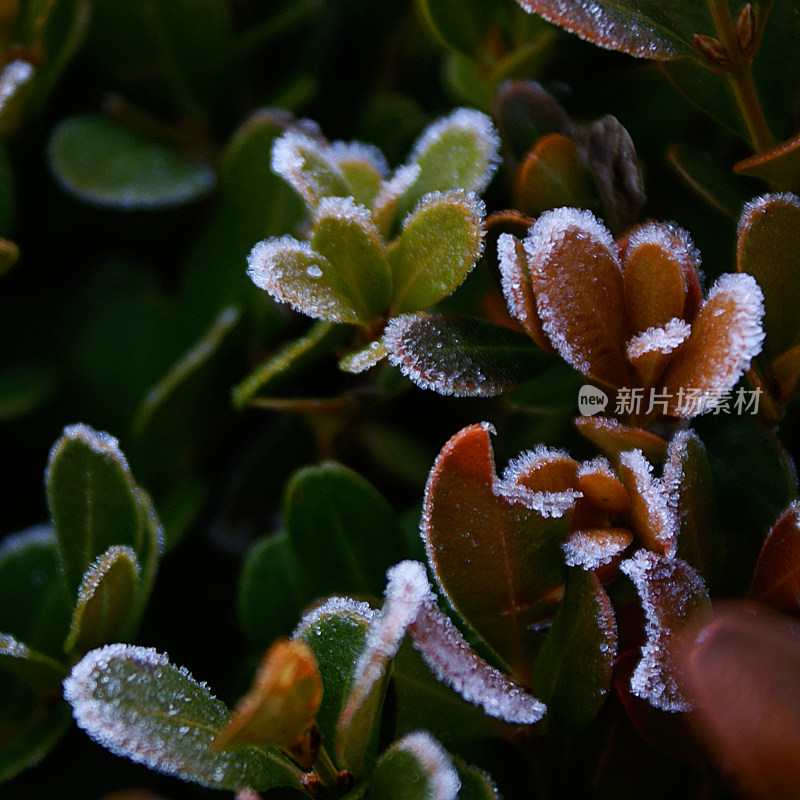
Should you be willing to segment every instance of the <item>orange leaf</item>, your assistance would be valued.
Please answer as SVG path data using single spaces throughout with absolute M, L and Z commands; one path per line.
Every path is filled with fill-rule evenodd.
M 584 375 L 612 386 L 629 386 L 633 384 L 633 371 L 627 361 L 625 347 L 629 328 L 624 299 L 623 277 L 611 235 L 590 212 L 569 208 L 562 208 L 546 212 L 534 223 L 524 243 L 538 313 L 547 337 L 562 357 Z
M 321 704 L 323 687 L 314 653 L 303 640 L 277 640 L 266 652 L 249 692 L 239 702 L 230 721 L 215 737 L 213 745 L 216 750 L 233 749 L 242 745 L 272 744 L 285 748 L 303 768 L 311 768 L 316 756 L 316 743 L 313 734 L 316 714 Z
M 581 416 L 574 419 L 573 423 L 578 431 L 586 438 L 598 447 L 615 462 L 621 452 L 637 449 L 641 451 L 651 463 L 657 463 L 663 461 L 666 456 L 667 448 L 667 440 L 651 432 L 622 424 L 615 420 L 602 417 Z
M 669 413 L 675 416 L 692 417 L 702 413 L 712 407 L 720 395 L 731 391 L 754 357 L 760 352 L 764 336 L 761 322 L 764 312 L 762 291 L 752 276 L 745 274 L 728 274 L 720 277 L 711 290 L 705 303 L 693 324 L 690 336 L 665 370 L 662 382 L 669 399 Z M 696 393 L 697 402 L 686 403 L 689 391 Z
M 788 402 L 793 396 L 800 380 L 800 344 L 775 358 L 771 366 L 771 370 L 779 389 L 779 401 Z
M 795 501 L 781 515 L 769 533 L 762 547 L 749 591 L 749 596 L 778 610 L 793 611 L 800 611 L 800 501 Z

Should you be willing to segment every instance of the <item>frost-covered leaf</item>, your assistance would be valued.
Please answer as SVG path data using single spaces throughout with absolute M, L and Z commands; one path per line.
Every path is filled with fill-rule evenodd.
M 662 328 L 674 319 L 692 321 L 697 312 L 700 298 L 700 289 L 696 271 L 699 266 L 699 254 L 685 231 L 673 225 L 651 222 L 638 227 L 625 239 L 624 272 L 625 299 L 632 331 L 639 333 L 654 327 Z
M 439 743 L 428 732 L 419 731 L 410 733 L 393 743 L 378 759 L 367 792 L 364 796 L 365 800 L 456 800 L 461 784 L 458 774 L 449 755 Z
M 567 208 L 545 211 L 534 224 L 524 242 L 538 314 L 548 339 L 565 360 L 585 375 L 613 386 L 633 386 L 631 371 L 625 355 L 624 345 L 629 327 L 624 299 L 623 278 L 611 235 L 590 212 Z
M 46 526 L 40 526 L 4 537 L 0 549 L 0 632 L 24 643 L 28 647 L 57 659 L 63 657 L 62 645 L 67 632 L 72 611 L 72 601 L 64 583 L 57 541 L 53 528 Z
M 382 240 L 366 207 L 357 204 L 349 198 L 325 198 L 319 204 L 316 210 L 310 241 L 311 247 L 332 267 L 352 308 L 360 319 L 369 321 L 381 315 L 388 304 L 393 291 L 391 270 Z M 308 274 L 312 279 L 325 277 Z
M 370 318 L 366 316 L 362 317 L 354 307 L 344 277 L 338 274 L 336 267 L 313 250 L 308 242 L 300 242 L 289 235 L 262 241 L 255 245 L 248 257 L 247 273 L 255 284 L 280 302 L 287 303 L 300 312 L 317 319 L 354 324 L 366 324 Z
M 140 566 L 135 553 L 130 547 L 116 545 L 109 548 L 90 565 L 83 577 L 77 596 L 75 609 L 64 649 L 68 653 L 82 653 L 111 641 L 128 638 L 132 613 L 136 606 L 140 575 Z
M 495 172 L 499 159 L 499 138 L 490 118 L 476 109 L 460 108 L 426 128 L 415 144 L 409 159 L 409 164 L 416 164 L 420 168 L 416 179 L 404 193 L 398 212 L 400 216 L 408 214 L 427 193 L 459 189 L 465 192 L 481 193 L 485 189 Z
M 744 796 L 765 800 L 792 797 L 800 780 L 800 756 L 796 745 L 800 734 L 800 703 L 796 689 L 800 660 L 800 631 L 796 620 L 751 604 L 741 603 L 715 604 L 715 612 L 692 629 L 680 649 L 684 681 L 697 709 L 691 719 L 701 740 L 718 768 Z
M 541 352 L 528 338 L 513 330 L 474 318 L 421 313 L 401 316 L 390 321 L 383 338 L 391 362 L 420 387 L 458 396 L 493 396 L 526 382 L 552 364 L 553 358 Z
M 667 447 L 667 441 L 658 435 L 646 430 L 622 424 L 616 420 L 598 416 L 594 417 L 580 416 L 574 420 L 575 427 L 581 434 L 592 442 L 614 461 L 618 459 L 620 453 L 636 449 L 640 450 L 651 463 L 659 463 L 663 461 L 666 455 Z
M 337 734 L 337 722 L 353 685 L 354 669 L 365 646 L 370 625 L 375 613 L 367 603 L 335 596 L 304 614 L 292 637 L 303 640 L 312 648 L 318 663 L 324 687 L 322 702 L 316 717 L 323 738 L 342 760 L 342 764 L 351 770 L 363 764 L 369 747 L 374 739 L 373 718 L 365 717 L 357 718 Z M 385 682 L 375 690 L 374 704 L 380 710 Z M 358 727 L 361 722 L 365 723 L 363 727 Z
M 764 311 L 763 295 L 755 279 L 747 273 L 722 275 L 714 285 L 692 326 L 691 334 L 667 367 L 662 378 L 663 390 L 669 399 L 669 413 L 681 417 L 693 417 L 711 408 L 719 396 L 733 389 L 753 358 L 760 353 L 764 337 L 762 322 Z M 699 393 L 697 402 L 690 402 L 689 389 Z
M 272 150 L 272 170 L 286 180 L 304 200 L 310 210 L 315 209 L 324 197 L 349 197 L 351 192 L 343 171 L 336 162 L 334 156 L 325 143 L 299 131 L 288 131 L 275 141 Z
M 712 33 L 714 29 L 706 3 L 697 3 L 692 0 L 679 0 L 666 4 L 653 0 L 618 0 L 614 3 L 607 0 L 517 0 L 524 8 L 602 47 L 621 51 L 637 57 L 664 60 L 694 55 L 693 34 L 698 33 Z
M 53 692 L 57 690 L 60 683 L 66 675 L 67 671 L 63 664 L 40 652 L 31 649 L 27 645 L 4 633 L 0 633 L 0 681 L 4 678 L 4 671 L 11 672 L 26 683 L 40 699 L 45 699 L 52 696 Z
M 679 559 L 670 559 L 653 552 L 642 550 L 621 564 L 621 569 L 634 583 L 641 599 L 646 618 L 646 641 L 642 648 L 642 656 L 635 669 L 631 681 L 631 690 L 637 696 L 647 700 L 656 708 L 670 712 L 688 711 L 692 706 L 682 687 L 674 650 L 675 638 L 681 627 L 695 613 L 708 607 L 709 601 L 706 588 L 700 575 L 685 562 Z
M 404 561 L 387 570 L 386 599 L 382 610 L 372 618 L 367 639 L 354 666 L 351 690 L 345 702 L 337 724 L 336 753 L 340 761 L 358 775 L 362 772 L 364 752 L 381 707 L 389 666 L 410 626 L 431 594 L 431 590 L 423 567 L 418 562 Z
M 25 60 L 17 58 L 5 64 L 0 72 L 0 132 L 7 134 L 12 131 L 19 125 L 35 84 L 36 70 L 32 64 Z
M 360 204 L 370 207 L 376 198 L 388 173 L 388 165 L 382 152 L 376 146 L 358 142 L 350 142 L 336 141 L 331 144 L 330 154 L 334 162 L 342 172 L 352 197 Z
M 538 140 L 518 169 L 515 180 L 515 205 L 527 215 L 537 215 L 546 210 L 564 206 L 583 208 L 589 207 L 588 176 L 580 150 L 573 140 L 559 133 L 552 133 Z
M 672 357 L 689 337 L 691 333 L 691 326 L 681 319 L 673 318 L 662 327 L 650 327 L 627 342 L 626 350 L 628 358 L 635 368 L 644 387 L 654 387 Z
M 483 770 L 468 764 L 456 756 L 452 756 L 453 762 L 458 772 L 461 785 L 458 795 L 458 800 L 501 800 L 501 796 L 497 787 L 491 776 Z
M 290 541 L 316 596 L 339 592 L 379 596 L 383 590 L 385 570 L 404 557 L 403 534 L 399 519 L 387 502 L 370 483 L 349 468 L 334 462 L 326 462 L 320 465 L 304 468 L 293 475 L 285 490 L 284 520 Z
M 544 331 L 538 312 L 525 252 L 523 244 L 516 237 L 504 232 L 497 239 L 497 255 L 502 287 L 509 311 L 542 350 L 550 352 L 553 348 Z
M 311 592 L 302 568 L 301 562 L 291 545 L 285 531 L 255 540 L 244 560 L 238 586 L 238 621 L 251 646 L 256 650 L 264 650 L 277 636 L 286 636 L 291 632 Z
M 130 546 L 137 554 L 144 545 L 145 527 L 144 513 L 138 498 L 138 490 L 117 440 L 107 433 L 99 433 L 82 424 L 65 427 L 62 435 L 51 450 L 46 473 L 47 498 L 58 541 L 68 586 L 74 592 L 78 591 L 84 574 L 95 559 L 113 545 Z
M 780 516 L 770 531 L 761 549 L 749 590 L 749 597 L 781 611 L 794 612 L 800 610 L 800 501 L 795 501 Z
M 668 492 L 670 505 L 674 510 L 679 528 L 677 543 L 677 556 L 695 568 L 713 588 L 715 581 L 720 577 L 725 548 L 725 543 L 718 517 L 716 491 L 706 449 L 697 434 L 690 430 L 676 432 L 670 442 L 663 474 L 664 485 Z
M 546 706 L 515 681 L 511 679 L 479 657 L 446 615 L 436 606 L 434 595 L 430 592 L 409 629 L 415 646 L 420 652 L 425 662 L 438 679 L 450 686 L 464 699 L 480 708 L 488 715 L 504 722 L 516 725 L 529 725 L 539 721 L 546 712 Z
M 578 568 L 568 571 L 564 596 L 558 613 L 536 661 L 534 673 L 534 688 L 548 706 L 547 724 L 555 729 L 575 731 L 585 728 L 592 720 L 603 703 L 610 687 L 617 644 L 616 622 L 611 603 L 595 573 Z
M 628 491 L 631 503 L 630 520 L 635 532 L 648 549 L 671 558 L 676 555 L 678 542 L 679 524 L 676 510 L 671 503 L 669 490 L 662 480 L 652 475 L 652 466 L 639 449 L 621 453 L 619 459 L 619 474 Z
M 187 157 L 171 147 L 108 118 L 92 114 L 85 114 L 64 119 L 53 131 L 47 149 L 49 166 L 63 190 L 89 204 L 125 211 L 143 210 L 175 207 L 194 201 L 210 192 L 216 184 L 216 174 L 210 165 Z
M 615 117 L 608 115 L 593 123 L 589 129 L 586 149 L 589 168 L 602 204 L 604 216 L 612 232 L 618 235 L 629 228 L 638 219 L 646 200 L 642 176 L 634 146 L 629 133 Z
M 458 287 L 475 264 L 482 251 L 485 207 L 482 201 L 473 194 L 457 190 L 427 193 L 404 222 L 402 232 L 390 250 L 392 280 L 391 315 L 426 309 L 450 294 Z
M 71 705 L 76 723 L 93 739 L 115 754 L 143 764 L 154 770 L 215 788 L 233 790 L 248 786 L 260 791 L 277 786 L 299 787 L 300 770 L 275 748 L 246 746 L 232 752 L 215 752 L 212 748 L 213 739 L 229 719 L 229 711 L 203 684 L 197 683 L 185 669 L 172 665 L 166 656 L 151 649 L 131 645 L 113 644 L 90 652 L 76 665 L 64 683 L 64 697 Z
M 598 528 L 582 528 L 573 532 L 568 539 L 562 546 L 565 556 L 565 561 L 568 566 L 579 566 L 585 570 L 596 570 L 605 565 L 610 563 L 628 548 L 633 540 L 633 535 L 628 529 L 616 527 L 602 527 Z
M 314 741 L 315 716 L 320 707 L 323 690 L 322 680 L 313 650 L 305 641 L 278 639 L 264 654 L 249 691 L 238 703 L 229 722 L 215 735 L 212 746 L 215 751 L 233 751 L 244 745 L 261 746 L 273 745 L 288 751 L 301 767 L 310 770 L 316 758 L 319 743 Z
M 529 679 L 531 659 L 538 642 L 534 626 L 550 614 L 566 573 L 560 545 L 568 536 L 569 511 L 575 499 L 574 494 L 533 492 L 514 482 L 513 475 L 507 475 L 501 483 L 496 474 L 488 424 L 466 427 L 450 439 L 436 459 L 426 486 L 422 531 L 428 557 L 438 583 L 460 616 L 479 633 L 522 681 Z
M 587 502 L 591 502 L 592 506 L 610 515 L 615 516 L 627 514 L 630 509 L 630 497 L 623 484 L 615 474 L 610 464 L 606 458 L 601 456 L 582 463 L 578 473 L 577 487 Z
M 744 207 L 739 223 L 737 249 L 737 270 L 754 276 L 764 295 L 764 355 L 769 361 L 796 345 L 800 336 L 800 218 L 800 198 L 789 193 L 767 195 L 757 198 Z
M 339 368 L 343 371 L 353 374 L 357 374 L 370 369 L 378 364 L 389 355 L 385 346 L 381 340 L 375 340 L 362 347 L 348 353 L 341 357 L 339 361 Z

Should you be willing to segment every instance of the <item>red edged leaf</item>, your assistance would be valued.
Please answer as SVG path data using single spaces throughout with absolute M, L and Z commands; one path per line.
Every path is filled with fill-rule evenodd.
M 770 531 L 762 547 L 750 587 L 749 596 L 778 610 L 791 611 L 800 611 L 800 501 L 795 501 L 783 512 Z
M 800 336 L 800 198 L 792 194 L 771 195 L 756 198 L 744 208 L 739 223 L 737 249 L 737 269 L 754 277 L 763 291 L 765 312 L 764 325 L 765 334 L 764 355 L 770 361 L 797 344 Z
M 607 49 L 617 50 L 637 57 L 664 60 L 694 55 L 693 38 L 694 33 L 713 32 L 713 27 L 706 4 L 688 0 L 676 0 L 666 3 L 653 0 L 558 0 L 517 0 L 526 10 L 535 13 L 577 35 Z
M 715 604 L 714 614 L 687 634 L 679 650 L 684 683 L 697 708 L 689 719 L 721 771 L 742 795 L 760 800 L 787 800 L 797 796 L 800 774 L 800 696 L 797 690 L 797 677 L 800 672 L 800 625 L 793 619 L 751 603 Z
M 642 656 L 635 669 L 631 679 L 631 691 L 661 710 L 673 712 L 690 710 L 691 705 L 681 685 L 673 651 L 677 633 L 690 617 L 699 610 L 707 608 L 709 600 L 702 578 L 685 562 L 679 559 L 670 559 L 652 552 L 641 550 L 621 564 L 621 569 L 634 583 L 641 599 L 646 618 L 646 641 L 642 648 Z
M 734 172 L 739 174 L 763 179 L 776 189 L 781 190 L 800 191 L 800 135 L 791 139 L 766 152 L 760 153 L 740 161 L 734 165 Z
M 633 384 L 631 368 L 626 358 L 625 347 L 629 328 L 624 300 L 623 277 L 611 235 L 590 212 L 569 208 L 562 208 L 546 212 L 535 222 L 524 242 L 538 314 L 548 339 L 563 358 L 584 375 L 612 386 L 629 386 Z
M 711 290 L 706 301 L 692 325 L 691 334 L 665 370 L 662 381 L 665 393 L 669 398 L 669 414 L 681 417 L 693 417 L 711 408 L 720 396 L 733 388 L 756 355 L 761 351 L 764 335 L 761 323 L 764 312 L 763 295 L 753 276 L 745 274 L 727 274 L 720 277 Z M 687 402 L 689 391 L 697 393 L 697 402 Z
M 539 641 L 533 627 L 553 609 L 546 595 L 558 593 L 566 572 L 560 544 L 566 538 L 573 496 L 533 492 L 507 479 L 497 480 L 488 424 L 466 427 L 448 441 L 437 458 L 426 485 L 422 530 L 428 557 L 440 586 L 458 613 L 484 639 L 524 682 L 530 675 L 530 660 Z

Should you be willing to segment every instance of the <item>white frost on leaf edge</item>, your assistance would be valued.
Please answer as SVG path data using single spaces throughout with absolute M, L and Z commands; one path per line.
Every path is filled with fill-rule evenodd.
M 15 59 L 4 66 L 0 72 L 0 109 L 1 111 L 4 107 L 15 94 L 20 87 L 27 83 L 33 78 L 35 71 L 33 65 L 20 59 Z
M 326 219 L 337 219 L 354 223 L 378 238 L 378 233 L 369 210 L 364 206 L 358 203 L 351 197 L 328 196 L 321 198 L 314 214 L 314 224 Z
M 525 301 L 524 284 L 530 280 L 523 274 L 528 267 L 527 263 L 521 263 L 518 256 L 517 245 L 522 243 L 510 233 L 501 233 L 497 241 L 497 251 L 498 263 L 501 275 L 501 288 L 510 312 L 523 326 L 528 327 L 530 309 Z
M 314 184 L 312 173 L 304 170 L 305 160 L 301 153 L 302 149 L 307 149 L 322 161 L 330 171 L 339 177 L 343 184 L 347 182 L 338 166 L 329 156 L 328 151 L 329 145 L 299 131 L 289 129 L 274 141 L 272 148 L 271 168 L 274 173 L 289 183 L 305 201 L 310 208 L 314 207 L 320 199 L 320 188 Z
M 468 644 L 461 633 L 444 613 L 437 606 L 432 593 L 423 604 L 419 614 L 410 629 L 414 646 L 437 678 L 448 685 L 467 701 L 483 710 L 487 715 L 510 724 L 529 725 L 539 721 L 546 712 L 546 706 L 523 687 L 482 659 Z
M 400 751 L 407 753 L 417 760 L 429 777 L 430 794 L 426 796 L 427 800 L 456 800 L 461 787 L 461 781 L 449 755 L 439 742 L 429 732 L 420 730 L 411 732 L 392 743 L 385 753 Z
M 572 533 L 566 542 L 560 546 L 565 555 L 565 563 L 571 567 L 579 566 L 586 570 L 595 570 L 604 565 L 609 563 L 627 548 L 628 544 L 619 537 L 595 531 L 592 535 L 579 530 Z
M 737 232 L 737 238 L 741 238 L 745 229 L 754 217 L 764 212 L 771 204 L 779 202 L 785 202 L 795 207 L 800 209 L 800 197 L 793 193 L 789 192 L 783 193 L 768 193 L 757 197 L 744 204 L 738 223 Z
M 62 435 L 51 450 L 47 469 L 49 473 L 50 463 L 67 440 L 81 440 L 91 451 L 119 462 L 126 472 L 130 472 L 127 460 L 120 447 L 117 438 L 106 432 L 98 431 L 83 423 L 76 423 L 64 427 Z M 47 482 L 47 473 L 45 479 Z
M 585 461 L 580 464 L 578 471 L 578 479 L 587 475 L 600 474 L 609 478 L 618 479 L 609 461 L 606 457 L 601 455 Z
M 478 193 L 483 191 L 489 183 L 499 165 L 500 137 L 490 117 L 484 113 L 472 108 L 462 107 L 454 110 L 450 114 L 435 121 L 424 130 L 413 146 L 408 164 L 414 163 L 448 130 L 459 128 L 474 135 L 480 143 L 485 166 L 474 185 L 466 188 Z
M 337 140 L 330 143 L 329 152 L 332 161 L 338 165 L 344 162 L 362 161 L 371 165 L 382 177 L 386 177 L 389 172 L 388 164 L 382 151 L 373 144 L 357 141 L 347 141 Z
M 658 543 L 662 546 L 667 557 L 672 558 L 676 555 L 679 527 L 678 520 L 668 490 L 663 480 L 653 475 L 653 468 L 640 449 L 620 453 L 619 458 L 620 464 L 629 469 L 635 482 L 636 491 L 646 506 L 648 522 L 652 520 L 653 526 L 650 531 Z
M 308 630 L 316 625 L 324 619 L 333 616 L 347 616 L 369 624 L 377 612 L 366 602 L 358 601 L 350 597 L 332 596 L 320 605 L 304 613 L 292 634 L 291 638 L 295 639 L 301 636 Z
M 664 557 L 651 551 L 639 550 L 630 558 L 622 562 L 620 569 L 634 584 L 640 597 L 646 620 L 645 630 L 646 641 L 641 650 L 641 657 L 631 677 L 631 692 L 657 708 L 671 713 L 691 711 L 692 705 L 681 689 L 678 670 L 673 661 L 670 647 L 674 631 L 663 624 L 661 609 L 666 605 L 668 614 L 680 622 L 684 622 L 697 598 L 708 598 L 705 585 L 700 575 L 688 564 L 681 559 Z
M 648 222 L 639 226 L 632 231 L 628 239 L 626 253 L 628 257 L 634 249 L 644 244 L 652 244 L 657 246 L 672 259 L 681 264 L 689 264 L 699 271 L 701 263 L 701 255 L 687 231 L 673 222 Z

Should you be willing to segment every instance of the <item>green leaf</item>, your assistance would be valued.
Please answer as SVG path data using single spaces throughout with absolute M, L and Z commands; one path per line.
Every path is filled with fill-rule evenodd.
M 788 350 L 800 340 L 800 198 L 788 193 L 779 195 L 765 195 L 754 200 L 743 209 L 738 228 L 737 269 L 755 276 L 764 296 L 765 314 L 763 324 L 766 335 L 763 350 L 764 357 L 768 362 Z
M 52 398 L 58 382 L 54 369 L 47 364 L 27 362 L 0 370 L 0 420 L 6 422 L 26 416 L 36 411 Z
M 404 536 L 398 516 L 371 484 L 348 467 L 332 462 L 299 470 L 291 479 L 286 490 L 284 512 L 285 523 L 289 538 L 306 575 L 317 596 L 335 592 L 345 592 L 381 596 L 386 569 L 404 557 Z
M 457 756 L 452 756 L 453 763 L 457 770 L 461 785 L 458 795 L 458 800 L 496 800 L 500 797 L 497 787 L 489 774 L 478 768 L 468 764 Z
M 670 441 L 663 478 L 670 496 L 671 505 L 676 509 L 679 526 L 677 545 L 677 556 L 696 568 L 713 589 L 721 577 L 725 550 L 725 540 L 720 526 L 714 480 L 705 447 L 699 437 L 691 430 L 677 432 Z
M 244 560 L 238 586 L 238 621 L 251 646 L 257 650 L 263 650 L 276 638 L 287 635 L 292 631 L 303 608 L 311 599 L 312 592 L 302 568 L 302 563 L 293 550 L 285 531 L 257 540 L 249 550 Z
M 485 13 L 485 4 L 472 0 L 465 3 L 448 0 L 418 0 L 416 8 L 430 28 L 444 45 L 468 58 L 476 58 L 486 35 L 481 11 Z
M 429 194 L 405 221 L 401 235 L 390 251 L 393 286 L 391 304 L 391 315 L 421 310 L 433 305 L 453 292 L 462 282 L 474 265 L 482 250 L 484 204 L 473 196 L 457 191 Z
M 791 139 L 764 153 L 760 153 L 738 162 L 734 167 L 734 171 L 739 174 L 763 179 L 774 188 L 779 190 L 800 191 L 800 136 Z
M 546 724 L 557 730 L 578 731 L 588 726 L 604 702 L 610 688 L 617 643 L 616 622 L 611 604 L 595 573 L 580 567 L 572 567 L 568 572 L 564 596 L 557 615 L 536 661 L 534 673 L 534 686 L 537 694 L 548 706 Z
M 349 305 L 361 321 L 369 321 L 381 316 L 389 302 L 392 289 L 392 275 L 384 245 L 367 209 L 347 198 L 341 199 L 328 198 L 323 200 L 317 209 L 310 240 L 311 247 L 327 261 L 335 273 L 335 284 L 345 296 Z M 315 280 L 327 278 L 324 274 L 315 277 L 308 273 L 313 288 Z
M 46 473 L 47 498 L 58 541 L 68 586 L 74 592 L 78 591 L 84 575 L 95 559 L 113 545 L 127 545 L 138 553 L 144 544 L 144 525 L 143 512 L 137 497 L 137 487 L 116 439 L 106 433 L 98 433 L 84 424 L 67 426 L 51 451 Z
M 333 597 L 320 606 L 305 614 L 294 632 L 293 637 L 302 639 L 313 649 L 323 680 L 324 690 L 322 704 L 317 714 L 317 721 L 325 742 L 336 742 L 337 750 L 341 742 L 336 741 L 337 724 L 342 709 L 352 687 L 354 667 L 366 642 L 370 621 L 374 613 L 367 604 L 341 597 Z M 368 742 L 373 738 L 373 731 L 369 729 L 363 731 L 347 730 L 347 739 L 352 747 L 345 750 L 345 762 L 349 765 L 356 761 L 363 761 Z M 386 687 L 385 681 L 380 687 L 379 704 Z
M 16 204 L 16 190 L 13 167 L 5 146 L 0 146 L 0 236 L 6 237 L 10 234 L 15 216 Z
M 414 314 L 403 316 L 391 321 L 384 335 L 384 341 L 391 362 L 420 387 L 458 396 L 494 396 L 523 384 L 558 362 L 557 358 L 542 351 L 524 334 L 478 319 L 452 315 Z
M 31 649 L 23 643 L 13 637 L 0 633 L 0 668 L 14 674 L 25 682 L 34 692 L 38 699 L 46 699 L 59 691 L 60 684 L 67 673 L 67 669 L 60 663 L 46 655 Z
M 426 128 L 415 144 L 408 163 L 419 166 L 419 172 L 412 184 L 405 190 L 395 218 L 399 220 L 413 209 L 424 196 L 431 192 L 444 192 L 457 189 L 467 192 L 481 193 L 486 187 L 494 174 L 498 162 L 499 138 L 489 117 L 473 109 L 460 108 Z
M 101 115 L 85 114 L 64 119 L 53 131 L 47 149 L 49 165 L 62 189 L 77 198 L 92 205 L 127 211 L 170 208 L 192 202 L 212 191 L 216 182 L 215 172 L 208 164 L 185 156 L 169 146 Z
M 604 48 L 621 51 L 637 57 L 664 60 L 694 55 L 693 34 L 712 34 L 714 29 L 707 3 L 690 0 L 676 0 L 667 4 L 654 0 L 517 0 L 524 8 Z
M 112 546 L 95 561 L 84 574 L 77 598 L 77 603 L 64 649 L 68 653 L 83 653 L 93 648 L 111 641 L 127 639 L 128 624 L 136 604 L 140 570 L 136 555 L 130 547 Z
M 64 584 L 56 536 L 51 527 L 43 526 L 5 537 L 0 548 L 0 630 L 35 650 L 57 659 L 63 657 L 62 647 L 72 611 L 72 602 Z
M 89 652 L 74 668 L 64 683 L 64 697 L 71 704 L 76 722 L 93 739 L 116 754 L 144 764 L 154 770 L 214 788 L 236 791 L 246 786 L 262 791 L 279 786 L 299 787 L 300 770 L 275 748 L 245 746 L 232 751 L 215 752 L 211 747 L 212 740 L 229 719 L 230 711 L 184 669 L 172 665 L 165 656 L 150 648 L 115 644 Z
M 365 800 L 455 800 L 460 786 L 458 774 L 449 755 L 435 739 L 426 732 L 419 731 L 408 734 L 395 742 L 381 755 L 376 764 Z
M 576 411 L 578 394 L 584 384 L 582 376 L 574 368 L 562 361 L 558 362 L 544 370 L 539 376 L 509 392 L 507 398 L 511 403 L 524 409 L 540 412 L 568 410 L 572 412 Z
M 23 119 L 35 86 L 36 71 L 33 65 L 26 60 L 14 59 L 5 65 L 0 72 L 0 127 L 0 133 L 7 135 L 15 131 L 20 125 Z
M 513 472 L 501 481 L 496 475 L 488 424 L 468 426 L 450 439 L 437 458 L 426 485 L 422 530 L 428 557 L 438 581 L 456 611 L 510 667 L 519 680 L 529 683 L 531 662 L 538 643 L 535 627 L 552 613 L 553 601 L 547 597 L 564 583 L 566 569 L 561 544 L 567 537 L 571 504 L 569 493 L 551 494 L 526 490 Z

